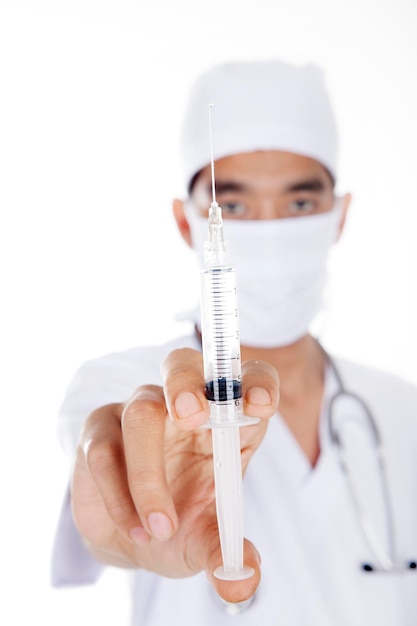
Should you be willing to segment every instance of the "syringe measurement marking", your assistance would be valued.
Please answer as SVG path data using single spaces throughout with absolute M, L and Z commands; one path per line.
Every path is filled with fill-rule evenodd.
M 215 379 L 229 379 L 229 385 L 233 378 L 233 372 L 232 363 L 238 363 L 240 360 L 240 355 L 232 354 L 236 348 L 235 343 L 239 338 L 239 334 L 236 327 L 237 309 L 235 304 L 230 309 L 230 296 L 236 294 L 236 289 L 235 285 L 231 286 L 230 282 L 234 282 L 234 272 L 222 273 L 218 273 L 207 276 L 210 282 L 209 289 L 212 316 L 211 323 L 214 354 L 214 369 L 213 373 Z

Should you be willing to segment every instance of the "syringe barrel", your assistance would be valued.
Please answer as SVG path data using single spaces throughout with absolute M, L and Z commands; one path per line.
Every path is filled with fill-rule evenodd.
M 239 335 L 239 325 L 235 268 L 231 265 L 224 266 L 211 266 L 203 268 L 201 272 L 202 287 L 201 294 L 202 335 L 206 396 L 213 406 L 210 419 L 212 423 L 229 425 L 237 424 L 243 415 L 241 379 L 241 361 Z

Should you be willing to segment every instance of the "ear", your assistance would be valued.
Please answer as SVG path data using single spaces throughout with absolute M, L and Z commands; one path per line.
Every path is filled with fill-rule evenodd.
M 177 224 L 180 233 L 183 239 L 187 244 L 188 246 L 192 247 L 191 233 L 189 223 L 186 217 L 185 212 L 185 201 L 178 199 L 174 199 L 172 204 L 174 218 Z
M 348 193 L 341 197 L 342 209 L 342 215 L 339 227 L 339 231 L 337 239 L 341 237 L 345 224 L 348 210 L 352 199 L 352 194 Z

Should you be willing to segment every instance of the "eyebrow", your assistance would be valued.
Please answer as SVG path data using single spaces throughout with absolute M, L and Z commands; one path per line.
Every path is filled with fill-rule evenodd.
M 286 192 L 311 191 L 315 191 L 319 192 L 324 190 L 325 186 L 323 182 L 320 178 L 313 178 L 309 179 L 301 180 L 289 185 L 285 189 Z
M 284 192 L 288 193 L 304 191 L 322 192 L 325 188 L 325 184 L 319 177 L 305 179 L 299 180 L 285 187 Z M 216 193 L 220 195 L 227 193 L 243 193 L 248 190 L 248 186 L 243 183 L 231 180 L 218 180 L 216 183 Z M 207 188 L 208 193 L 211 193 L 211 183 L 208 183 Z
M 237 193 L 246 191 L 248 187 L 243 184 L 233 181 L 227 181 L 229 180 L 222 181 L 220 180 L 215 182 L 216 193 L 220 194 L 224 193 L 233 192 Z M 211 193 L 211 182 L 207 187 L 208 192 Z

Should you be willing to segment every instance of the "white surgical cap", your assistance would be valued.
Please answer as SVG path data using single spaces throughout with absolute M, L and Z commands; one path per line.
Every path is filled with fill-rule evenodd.
M 262 150 L 281 150 L 314 158 L 325 166 L 335 181 L 337 165 L 337 130 L 322 70 L 314 65 L 295 67 L 283 62 L 271 60 L 267 61 L 239 62 L 219 65 L 207 71 L 198 78 L 192 87 L 181 133 L 181 152 L 184 181 L 186 189 L 195 175 L 210 162 L 210 147 L 208 114 L 209 104 L 213 102 L 213 155 L 217 159 L 234 154 Z

